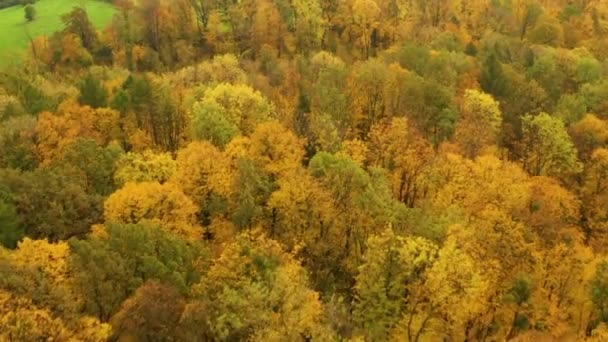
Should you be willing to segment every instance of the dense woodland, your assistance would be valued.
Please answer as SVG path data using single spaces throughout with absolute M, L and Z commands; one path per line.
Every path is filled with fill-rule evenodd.
M 51 36 L 32 37 L 27 60 L 0 73 L 0 243 L 0 341 L 532 341 L 608 341 L 608 1 L 595 0 L 116 0 L 117 15 L 104 31 L 94 30 L 83 7 L 64 16 L 65 29 Z

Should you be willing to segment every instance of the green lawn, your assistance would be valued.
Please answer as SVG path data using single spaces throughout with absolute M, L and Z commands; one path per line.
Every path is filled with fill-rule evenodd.
M 0 10 L 0 66 L 5 66 L 17 63 L 22 59 L 28 46 L 27 30 L 32 37 L 43 35 L 49 35 L 63 28 L 63 24 L 61 20 L 61 15 L 68 13 L 74 6 L 84 6 L 92 23 L 97 29 L 101 29 L 110 21 L 116 11 L 110 3 L 93 0 L 40 0 L 35 4 L 36 12 L 36 19 L 32 22 L 26 22 L 24 15 L 24 10 L 22 6 L 15 6 Z

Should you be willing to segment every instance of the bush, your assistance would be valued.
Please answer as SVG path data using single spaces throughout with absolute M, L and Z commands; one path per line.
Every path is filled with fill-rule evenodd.
M 30 4 L 29 4 L 24 7 L 25 14 L 25 19 L 28 21 L 32 21 L 34 20 L 36 15 L 36 11 L 34 6 Z

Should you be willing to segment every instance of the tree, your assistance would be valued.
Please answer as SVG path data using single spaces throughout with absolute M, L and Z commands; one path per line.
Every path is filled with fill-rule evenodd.
M 116 144 L 111 144 L 106 147 L 99 146 L 96 141 L 89 139 L 77 138 L 70 145 L 66 146 L 63 154 L 57 159 L 53 161 L 50 167 L 57 170 L 67 169 L 74 173 L 77 177 L 82 178 L 86 186 L 88 193 L 106 196 L 115 191 L 117 185 L 114 179 L 114 175 L 117 169 L 116 165 L 123 155 L 123 150 Z
M 69 241 L 71 253 L 68 266 L 75 271 L 75 286 L 84 297 L 83 308 L 88 314 L 98 317 L 101 321 L 106 322 L 120 310 L 121 304 L 148 280 L 157 280 L 176 290 L 181 294 L 186 294 L 192 284 L 198 282 L 201 270 L 199 266 L 204 262 L 206 253 L 200 244 L 189 242 L 178 236 L 156 226 L 125 224 L 106 224 L 100 234 L 92 234 L 86 239 L 81 240 L 73 239 Z M 116 319 L 116 323 L 128 323 L 128 317 L 121 321 L 120 314 Z M 137 298 L 125 304 L 125 310 L 129 310 L 130 303 L 137 302 Z
M 185 302 L 181 295 L 175 288 L 161 283 L 155 280 L 150 280 L 145 283 L 136 290 L 133 295 L 122 304 L 120 310 L 110 319 L 113 329 L 113 334 L 118 339 L 132 338 L 141 341 L 156 341 L 159 337 L 166 338 L 176 336 L 180 328 L 179 325 L 180 318 L 185 306 Z
M 158 182 L 142 182 L 138 183 L 129 183 L 108 197 L 104 204 L 104 215 L 107 221 L 129 224 L 145 223 L 158 225 L 167 230 L 183 237 L 195 240 L 201 238 L 202 230 L 196 223 L 196 215 L 198 208 L 181 190 L 177 185 L 170 183 L 159 184 Z
M 424 281 L 424 274 L 432 265 L 437 257 L 437 247 L 431 242 L 419 237 L 404 237 L 396 235 L 389 227 L 385 232 L 368 237 L 366 250 L 361 264 L 354 288 L 355 297 L 353 317 L 367 338 L 375 340 L 386 340 L 404 317 L 413 317 L 423 303 L 416 296 L 419 287 Z M 414 327 L 410 324 L 407 328 L 408 341 L 415 341 L 420 333 L 426 328 L 424 324 L 420 327 Z
M 186 195 L 187 195 L 200 207 L 199 220 L 204 224 L 209 223 L 216 211 L 221 211 L 221 207 L 220 203 L 229 196 L 233 180 L 233 174 L 231 173 L 229 161 L 222 152 L 209 142 L 205 141 L 194 141 L 184 148 L 178 151 L 176 161 L 177 167 L 170 181 L 180 185 Z
M 588 160 L 593 152 L 598 148 L 604 147 L 608 141 L 608 122 L 599 118 L 592 114 L 587 114 L 579 121 L 570 126 L 569 131 L 572 137 L 573 142 L 582 160 Z
M 120 114 L 113 110 L 105 108 L 93 109 L 87 106 L 81 106 L 73 102 L 69 101 L 61 104 L 55 113 L 45 112 L 40 114 L 36 128 L 36 147 L 38 158 L 43 165 L 48 165 L 55 159 L 59 158 L 64 152 L 65 148 L 75 141 L 78 137 L 93 139 L 101 146 L 105 146 L 113 140 L 120 138 L 121 134 L 118 123 Z
M 534 2 L 530 2 L 525 6 L 524 14 L 521 20 L 520 27 L 520 39 L 523 40 L 527 33 L 529 28 L 534 26 L 540 15 L 541 17 L 543 10 L 539 3 Z
M 308 1 L 298 0 L 293 2 L 296 23 L 295 24 L 296 31 L 295 34 L 297 42 L 297 46 L 299 51 L 306 53 L 313 51 L 318 48 L 325 33 L 325 29 L 326 23 L 322 16 L 322 10 L 320 2 L 319 0 Z
M 532 43 L 538 44 L 549 45 L 553 46 L 558 47 L 563 45 L 564 37 L 563 27 L 557 18 L 551 17 L 547 15 L 541 15 L 536 22 L 533 29 L 528 33 L 528 37 Z
M 208 140 L 219 146 L 223 146 L 238 134 L 248 135 L 252 133 L 256 125 L 271 118 L 274 114 L 274 106 L 258 92 L 247 86 L 243 85 L 221 84 L 213 88 L 207 89 L 202 100 L 194 104 L 192 111 L 192 127 L 194 138 Z
M 393 118 L 390 122 L 373 125 L 368 138 L 368 151 L 366 157 L 367 162 L 372 166 L 385 168 L 389 173 L 389 177 L 394 196 L 409 207 L 414 207 L 424 191 L 423 184 L 423 175 L 430 165 L 433 158 L 433 149 L 409 124 L 407 118 Z
M 595 312 L 595 316 L 599 322 L 604 322 L 608 321 L 608 264 L 606 261 L 602 261 L 597 265 L 595 275 L 590 285 L 590 296 L 596 310 Z
M 105 107 L 107 103 L 108 93 L 104 86 L 102 84 L 93 74 L 89 73 L 82 79 L 79 85 L 80 95 L 78 100 L 81 105 L 87 105 L 93 108 Z
M 89 51 L 93 52 L 98 42 L 97 32 L 90 21 L 86 10 L 81 7 L 74 7 L 71 12 L 64 14 L 61 18 L 65 26 L 63 33 L 66 34 L 72 34 L 78 37 L 84 48 Z
M 372 0 L 353 0 L 344 2 L 342 10 L 346 26 L 342 36 L 349 44 L 353 44 L 360 49 L 360 55 L 364 60 L 376 54 L 375 50 L 379 33 L 380 23 L 382 13 L 376 2 Z
M 23 227 L 20 224 L 14 205 L 0 198 L 0 242 L 4 247 L 11 248 L 17 247 L 17 243 L 24 235 Z
M 562 121 L 558 118 L 552 117 L 546 113 L 542 113 L 536 116 L 528 115 L 522 118 L 523 140 L 522 161 L 525 170 L 532 175 L 566 176 L 570 174 L 574 174 L 581 171 L 581 165 L 577 157 L 577 152 L 566 130 Z
M 129 152 L 121 156 L 116 163 L 116 169 L 114 173 L 114 180 L 119 185 L 124 185 L 130 182 L 153 182 L 164 183 L 170 179 L 175 172 L 177 167 L 176 162 L 169 153 L 155 153 L 151 150 L 147 150 L 142 153 L 133 152 Z
M 0 187 L 8 190 L 8 202 L 14 206 L 26 235 L 35 238 L 47 238 L 52 241 L 56 241 L 86 234 L 89 230 L 92 224 L 100 222 L 102 211 L 102 197 L 98 195 L 87 192 L 86 178 L 80 177 L 71 168 L 38 169 L 32 172 L 25 172 L 21 173 L 13 170 L 0 170 Z
M 30 4 L 29 4 L 24 7 L 25 17 L 25 19 L 28 21 L 33 21 L 35 18 L 36 14 L 36 10 L 34 6 Z
M 1 326 L 0 338 L 4 340 L 17 340 L 30 342 L 44 340 L 76 340 L 96 342 L 101 342 L 106 340 L 110 337 L 111 327 L 106 324 L 101 324 L 96 320 L 85 316 L 76 322 L 72 323 L 54 315 L 50 310 L 36 305 L 28 298 L 13 294 L 4 290 L 0 290 L 0 328 Z
M 37 159 L 35 151 L 34 136 L 34 132 L 36 124 L 36 118 L 28 116 L 21 116 L 3 121 L 0 130 L 0 165 L 3 167 L 24 170 L 33 170 L 37 165 Z
M 580 220 L 580 200 L 572 193 L 560 185 L 558 181 L 552 178 L 540 176 L 530 178 L 529 191 L 529 213 L 522 217 L 526 223 L 537 235 L 541 243 L 550 246 L 562 241 L 577 240 L 580 238 L 580 232 L 576 225 Z
M 484 147 L 495 145 L 497 142 L 502 120 L 498 102 L 493 99 L 492 96 L 475 90 L 468 89 L 465 92 L 461 118 L 456 129 L 455 139 L 467 157 L 474 158 L 481 152 Z
M 266 341 L 270 339 L 286 339 L 292 341 L 303 341 L 309 339 L 331 339 L 331 334 L 323 320 L 323 307 L 318 294 L 309 288 L 307 275 L 304 269 L 291 254 L 284 252 L 278 243 L 266 237 L 258 231 L 242 233 L 234 242 L 226 246 L 221 255 L 210 268 L 206 277 L 192 288 L 195 297 L 208 301 L 212 330 L 218 339 L 250 339 L 254 341 Z
M 379 59 L 370 59 L 355 66 L 348 80 L 346 92 L 349 98 L 349 108 L 351 112 L 351 129 L 356 129 L 360 137 L 366 136 L 371 126 L 381 120 L 385 114 L 385 104 L 386 100 L 384 92 L 388 75 L 388 71 L 385 65 Z
M 499 97 L 505 95 L 506 87 L 506 82 L 502 64 L 494 52 L 491 52 L 486 58 L 482 66 L 480 77 L 480 85 L 484 91 L 496 97 Z
M 328 222 L 324 222 L 319 228 L 315 258 L 323 258 L 324 262 L 317 264 L 313 272 L 321 287 L 330 286 L 339 288 L 351 282 L 365 248 L 364 244 L 367 238 L 390 223 L 402 207 L 392 198 L 391 191 L 384 172 L 374 169 L 368 173 L 349 157 L 339 153 L 334 155 L 324 152 L 319 152 L 310 161 L 308 169 L 311 174 L 322 186 L 331 198 L 329 202 L 332 219 Z

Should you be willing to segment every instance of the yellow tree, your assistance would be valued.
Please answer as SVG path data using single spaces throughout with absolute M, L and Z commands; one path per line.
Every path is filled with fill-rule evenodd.
M 266 171 L 275 177 L 279 177 L 296 169 L 301 167 L 304 154 L 303 141 L 296 136 L 293 132 L 275 121 L 267 122 L 257 126 L 251 135 L 249 148 L 247 156 L 260 165 Z
M 495 145 L 497 141 L 502 119 L 499 107 L 498 102 L 493 99 L 491 95 L 472 89 L 468 89 L 465 91 L 461 113 L 461 118 L 456 128 L 455 135 L 455 140 L 466 156 L 470 158 L 474 158 L 481 152 L 484 147 Z
M 255 4 L 256 10 L 253 19 L 253 27 L 251 33 L 255 51 L 260 51 L 265 44 L 277 52 L 281 51 L 282 47 L 281 41 L 287 33 L 283 27 L 284 23 L 282 22 L 280 14 L 273 1 L 265 0 L 256 0 Z
M 483 315 L 490 306 L 491 290 L 491 274 L 482 268 L 482 264 L 459 247 L 456 239 L 449 239 L 439 251 L 437 260 L 429 270 L 424 288 L 428 291 L 429 301 L 424 319 L 433 320 L 439 319 L 438 327 L 426 333 L 437 338 L 443 335 L 459 340 L 472 338 L 477 318 Z
M 396 235 L 390 227 L 385 231 L 379 234 L 370 236 L 367 241 L 367 248 L 355 279 L 356 283 L 354 287 L 354 308 L 353 317 L 364 335 L 371 340 L 386 340 L 402 319 L 408 322 L 401 333 L 407 336 L 407 341 L 416 341 L 421 333 L 427 328 L 425 321 L 418 326 L 412 326 L 411 322 L 424 305 L 424 298 L 418 296 L 421 287 L 425 279 L 425 273 L 433 264 L 437 256 L 437 246 L 433 243 L 420 237 L 402 237 Z
M 229 168 L 229 161 L 220 150 L 209 142 L 205 141 L 195 141 L 178 151 L 176 161 L 177 167 L 171 178 L 172 183 L 179 184 L 185 193 L 198 203 L 205 203 L 211 194 L 227 195 L 232 181 L 232 175 Z
M 122 223 L 150 223 L 158 225 L 169 231 L 190 239 L 200 239 L 202 232 L 196 221 L 196 214 L 199 208 L 182 191 L 178 186 L 172 183 L 141 182 L 139 183 L 128 183 L 108 197 L 104 205 L 104 215 L 107 221 Z
M 530 178 L 529 193 L 529 209 L 527 213 L 523 213 L 522 219 L 537 235 L 542 243 L 549 246 L 561 241 L 572 240 L 577 240 L 581 238 L 581 232 L 577 225 L 580 221 L 580 200 L 573 194 L 561 186 L 557 180 L 547 177 L 539 176 Z
M 0 337 L 10 340 L 37 341 L 43 338 L 90 341 L 105 341 L 109 336 L 111 328 L 106 324 L 102 324 L 96 319 L 82 314 L 83 295 L 74 286 L 74 274 L 69 265 L 70 249 L 66 242 L 50 243 L 45 240 L 32 240 L 26 237 L 14 251 L 0 250 L 3 271 L 11 274 L 4 274 L 0 292 L 0 324 L 3 328 Z M 3 290 L 11 288 L 11 292 Z
M 69 101 L 61 104 L 58 108 L 55 114 L 45 112 L 40 114 L 36 128 L 36 141 L 37 153 L 42 163 L 46 164 L 50 163 L 53 159 L 62 154 L 65 147 L 72 143 L 76 138 L 81 137 L 90 138 L 96 141 L 100 145 L 104 146 L 113 140 L 120 139 L 121 134 L 118 128 L 119 112 L 105 108 L 93 109 L 87 106 L 81 106 L 73 102 Z
M 366 136 L 371 126 L 379 121 L 385 116 L 386 100 L 384 93 L 388 75 L 388 71 L 383 62 L 377 59 L 371 59 L 364 62 L 360 62 L 354 65 L 350 76 L 347 81 L 346 91 L 349 103 L 349 108 L 351 112 L 351 129 L 354 129 L 362 138 Z
M 323 16 L 321 5 L 319 0 L 296 0 L 292 2 L 294 8 L 296 24 L 295 22 L 297 48 L 301 52 L 308 53 L 318 48 L 325 33 L 326 22 Z
M 320 251 L 323 243 L 320 239 L 323 230 L 327 228 L 332 220 L 334 213 L 329 205 L 331 198 L 325 189 L 303 168 L 299 168 L 283 175 L 277 182 L 277 188 L 270 196 L 266 206 L 273 212 L 268 224 L 270 232 L 270 237 L 275 238 L 290 247 L 300 245 L 305 254 L 316 255 Z
M 383 123 L 372 126 L 368 139 L 367 159 L 370 165 L 385 168 L 389 173 L 393 193 L 398 200 L 410 207 L 414 207 L 417 201 L 424 193 L 423 174 L 431 164 L 434 156 L 433 150 L 429 143 L 410 127 L 406 118 L 395 118 L 387 123 Z
M 608 142 L 608 122 L 599 118 L 593 114 L 587 114 L 584 118 L 570 127 L 569 132 L 572 136 L 572 140 L 578 151 L 581 159 L 586 160 L 590 158 L 591 154 L 595 149 L 606 146 Z
M 532 298 L 529 318 L 531 322 L 541 322 L 547 326 L 549 333 L 555 337 L 569 334 L 573 334 L 580 337 L 585 335 L 590 322 L 593 306 L 588 293 L 588 285 L 593 275 L 595 262 L 592 250 L 581 242 L 573 239 L 569 241 L 560 242 L 550 248 L 538 251 L 537 264 L 533 277 L 535 288 Z
M 116 183 L 120 186 L 130 182 L 155 182 L 164 183 L 176 172 L 176 163 L 169 153 L 156 153 L 150 150 L 147 150 L 142 153 L 132 152 L 125 154 L 117 161 L 114 176 Z
M 377 4 L 374 0 L 350 0 L 343 2 L 343 20 L 346 26 L 342 36 L 349 44 L 353 44 L 360 49 L 360 55 L 363 60 L 375 54 L 375 39 L 379 32 L 381 17 L 381 11 Z

